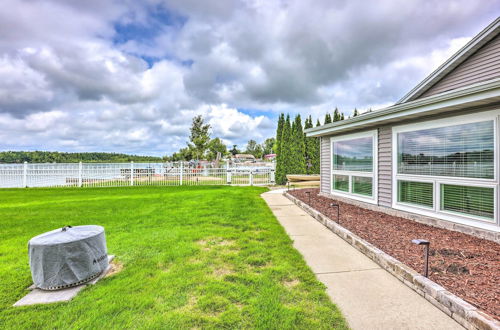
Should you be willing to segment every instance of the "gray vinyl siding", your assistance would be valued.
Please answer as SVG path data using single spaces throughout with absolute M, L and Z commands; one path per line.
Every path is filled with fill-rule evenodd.
M 321 192 L 326 193 L 331 193 L 331 158 L 330 137 L 321 137 L 320 160 L 321 167 L 320 168 L 320 175 L 321 184 L 320 188 Z
M 491 40 L 457 67 L 445 76 L 421 95 L 419 98 L 429 96 L 470 85 L 476 83 L 493 79 L 500 77 L 500 35 L 497 36 Z
M 381 206 L 392 207 L 392 130 L 390 126 L 386 126 L 378 128 L 378 204 Z

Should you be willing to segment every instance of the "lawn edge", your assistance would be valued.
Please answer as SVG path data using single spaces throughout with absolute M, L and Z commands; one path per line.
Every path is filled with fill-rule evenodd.
M 314 209 L 302 201 L 286 192 L 282 194 L 294 203 L 331 231 L 375 262 L 380 266 L 434 305 L 461 325 L 468 329 L 487 330 L 485 329 L 500 330 L 500 323 L 487 314 L 447 290 L 443 287 L 418 273 L 398 260 L 386 253 L 376 247 L 340 225 L 325 215 Z

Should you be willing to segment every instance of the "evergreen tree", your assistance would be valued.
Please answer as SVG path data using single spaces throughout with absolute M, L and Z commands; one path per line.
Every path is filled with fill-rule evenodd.
M 284 179 L 285 171 L 282 152 L 281 153 L 282 147 L 282 140 L 283 130 L 285 122 L 285 118 L 282 112 L 279 117 L 277 129 L 276 140 L 275 145 L 276 143 L 275 151 L 277 155 L 276 158 L 276 164 L 275 179 L 276 183 L 281 184 L 285 184 Z
M 305 146 L 304 135 L 301 117 L 299 113 L 295 118 L 292 131 L 292 146 L 293 158 L 292 156 L 293 163 L 292 168 L 293 172 L 288 174 L 306 174 Z
M 341 113 L 341 120 L 344 120 L 345 118 L 344 113 Z
M 283 170 L 280 174 L 278 184 L 285 184 L 287 180 L 286 178 L 286 174 L 289 174 L 293 163 L 291 148 L 292 133 L 290 119 L 289 115 L 287 115 L 286 119 L 283 126 L 281 141 L 281 159 Z
M 359 113 L 357 109 L 358 108 L 355 108 L 353 113 L 353 117 L 355 117 L 359 115 Z
M 317 120 L 316 127 L 321 126 L 320 120 L 318 118 Z
M 306 169 L 306 173 L 308 174 L 312 174 L 313 172 L 314 163 L 316 155 L 316 138 L 314 137 L 305 137 L 305 149 Z M 312 119 L 310 115 L 306 120 L 305 122 L 304 129 L 312 128 L 313 126 Z
M 329 113 L 328 112 L 325 116 L 324 124 L 327 124 L 332 123 L 332 119 Z
M 333 122 L 336 122 L 342 120 L 341 117 L 341 115 L 337 107 L 336 107 L 334 111 L 333 120 Z

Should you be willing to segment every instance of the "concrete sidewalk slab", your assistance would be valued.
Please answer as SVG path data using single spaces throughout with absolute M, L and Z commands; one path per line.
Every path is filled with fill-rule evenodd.
M 370 259 L 333 233 L 282 195 L 274 192 L 265 192 L 262 197 L 267 203 L 287 233 L 294 241 L 294 246 L 302 255 L 319 280 L 327 286 L 327 293 L 335 304 L 340 308 L 352 329 L 463 329 L 460 325 L 426 300 L 383 269 Z

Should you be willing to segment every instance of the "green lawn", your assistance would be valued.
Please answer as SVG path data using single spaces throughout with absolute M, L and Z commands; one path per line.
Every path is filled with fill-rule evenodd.
M 254 187 L 201 186 L 197 187 L 138 187 L 104 188 L 6 189 L 0 191 L 0 328 L 84 328 L 88 329 L 103 328 L 258 328 L 262 329 L 291 328 L 313 329 L 324 328 L 346 328 L 346 324 L 337 308 L 329 301 L 322 284 L 318 282 L 263 200 L 259 196 L 266 189 Z M 97 224 L 105 226 L 109 253 L 117 255 L 117 261 L 124 266 L 122 271 L 100 281 L 97 285 L 88 287 L 69 303 L 64 303 L 13 308 L 12 304 L 23 296 L 31 282 L 27 253 L 27 242 L 33 236 L 68 224 L 72 225 Z

